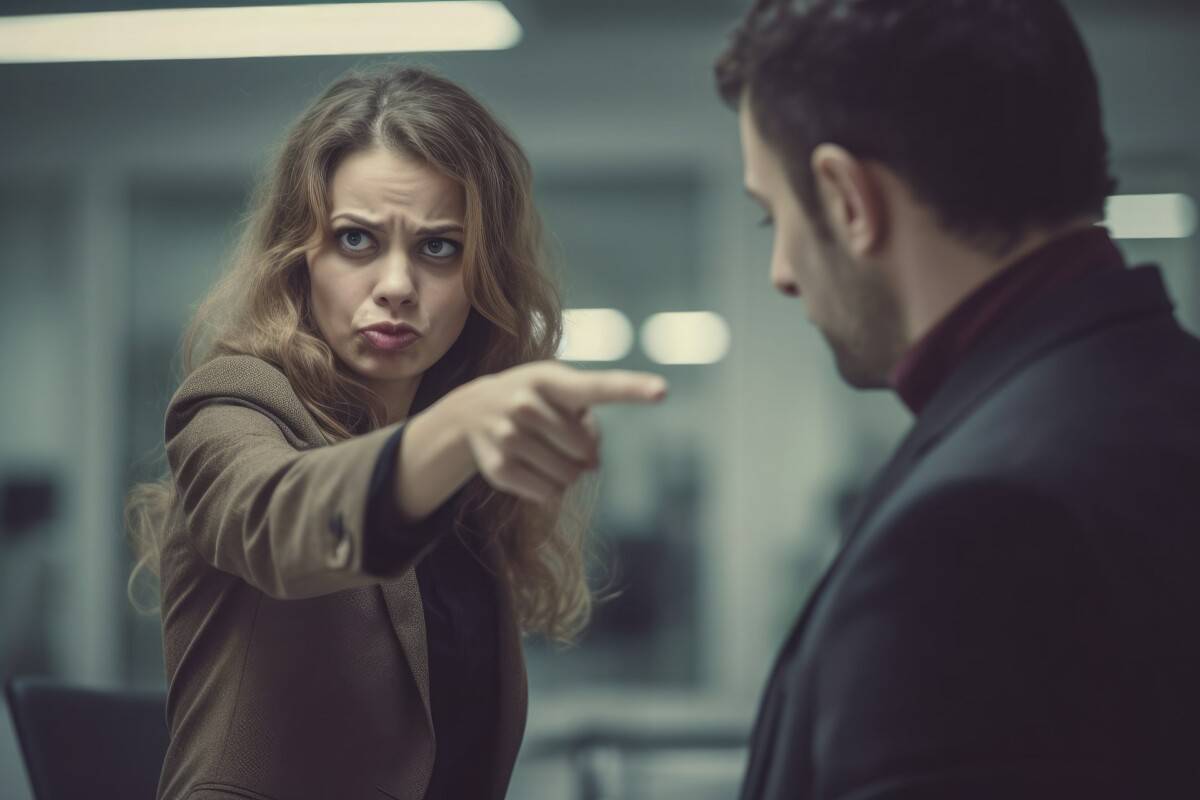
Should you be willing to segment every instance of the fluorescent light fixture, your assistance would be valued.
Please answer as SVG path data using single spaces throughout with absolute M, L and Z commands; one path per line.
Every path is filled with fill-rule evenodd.
M 1105 224 L 1116 239 L 1171 239 L 1188 238 L 1197 231 L 1197 206 L 1191 197 L 1183 194 L 1147 194 L 1143 195 L 1121 195 L 1110 197 L 1108 201 Z
M 641 340 L 643 349 L 649 358 L 660 364 L 708 364 L 718 362 L 727 354 L 730 344 L 730 331 L 726 322 L 720 315 L 710 312 L 669 312 L 655 314 L 647 319 L 641 328 Z
M 566 309 L 563 314 L 563 336 L 558 355 L 560 359 L 571 361 L 617 361 L 627 356 L 633 347 L 633 328 L 628 318 L 621 312 L 615 309 L 596 308 L 592 309 Z
M 0 17 L 0 63 L 196 59 L 503 49 L 514 46 L 522 36 L 521 26 L 502 3 L 494 0 L 446 0 L 442 2 L 326 3 L 313 5 L 167 9 L 56 14 Z

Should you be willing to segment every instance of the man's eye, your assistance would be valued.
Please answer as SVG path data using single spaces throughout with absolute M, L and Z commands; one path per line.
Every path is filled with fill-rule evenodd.
M 773 217 L 768 214 L 761 219 L 759 223 L 759 227 L 769 227 L 773 226 L 774 222 Z
M 364 252 L 370 249 L 374 243 L 370 235 L 366 232 L 360 229 L 347 229 L 337 233 L 337 239 L 340 245 L 349 252 L 358 253 Z
M 422 252 L 426 255 L 436 259 L 448 259 L 458 254 L 459 250 L 459 245 L 455 242 L 451 240 L 442 238 L 434 238 L 425 241 L 422 245 Z

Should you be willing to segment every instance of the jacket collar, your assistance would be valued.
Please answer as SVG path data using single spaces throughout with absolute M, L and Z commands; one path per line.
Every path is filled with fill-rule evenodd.
M 275 366 L 264 360 L 250 355 L 219 355 L 197 367 L 185 380 L 172 398 L 165 424 L 167 442 L 187 424 L 193 414 L 207 403 L 215 402 L 245 405 L 263 413 L 275 421 L 290 444 L 300 450 L 327 444 L 320 428 L 299 399 L 284 373 Z
M 906 476 L 916 462 L 984 400 L 1028 366 L 1053 351 L 1095 331 L 1141 317 L 1172 314 L 1173 308 L 1158 267 L 1147 266 L 1097 272 L 1032 302 L 993 329 L 936 392 L 864 498 L 847 533 L 851 537 Z

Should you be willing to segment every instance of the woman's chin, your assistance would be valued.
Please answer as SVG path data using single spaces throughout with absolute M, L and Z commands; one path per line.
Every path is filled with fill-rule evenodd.
M 415 361 L 410 359 L 382 358 L 358 358 L 352 365 L 352 369 L 365 380 L 385 382 L 409 380 L 420 376 L 423 371 Z

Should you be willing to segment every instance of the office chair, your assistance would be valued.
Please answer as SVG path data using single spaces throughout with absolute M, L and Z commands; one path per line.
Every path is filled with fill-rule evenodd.
M 153 800 L 169 740 L 165 717 L 165 692 L 106 691 L 69 686 L 48 678 L 14 677 L 5 682 L 5 693 L 36 800 L 66 800 L 70 798 L 88 798 L 92 800 Z

